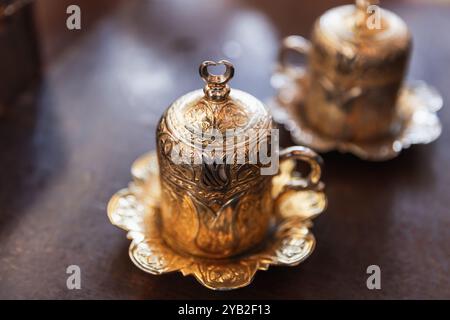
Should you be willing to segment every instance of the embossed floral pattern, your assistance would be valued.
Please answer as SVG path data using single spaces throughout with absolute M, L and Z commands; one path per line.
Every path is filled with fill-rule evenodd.
M 142 157 L 135 162 L 132 169 L 133 181 L 128 188 L 120 191 L 110 200 L 108 207 L 108 216 L 111 223 L 127 231 L 128 238 L 132 240 L 129 250 L 130 256 L 134 264 L 146 272 L 157 275 L 169 272 L 179 271 L 184 275 L 192 275 L 202 284 L 210 289 L 225 290 L 239 288 L 249 284 L 258 270 L 267 270 L 270 265 L 297 265 L 309 256 L 314 249 L 315 239 L 308 229 L 312 225 L 310 219 L 325 209 L 326 201 L 323 192 L 309 193 L 308 198 L 317 198 L 309 203 L 314 203 L 310 210 L 304 205 L 300 209 L 299 215 L 295 215 L 296 208 L 291 205 L 285 207 L 290 211 L 279 214 L 274 233 L 267 239 L 263 246 L 258 249 L 235 258 L 214 260 L 215 259 L 203 259 L 182 254 L 168 246 L 161 237 L 159 226 L 159 202 L 160 192 L 158 167 L 155 154 L 151 153 Z M 280 170 L 292 170 L 292 167 L 285 165 Z

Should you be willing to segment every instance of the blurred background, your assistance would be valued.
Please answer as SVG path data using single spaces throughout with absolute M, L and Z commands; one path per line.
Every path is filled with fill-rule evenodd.
M 416 147 L 403 153 L 399 158 L 385 163 L 366 163 L 352 156 L 333 153 L 325 155 L 326 166 L 325 181 L 328 186 L 329 208 L 318 220 L 314 230 L 319 245 L 312 257 L 298 268 L 272 270 L 258 274 L 255 283 L 246 289 L 225 293 L 213 293 L 201 287 L 191 278 L 183 278 L 178 274 L 156 277 L 144 274 L 132 265 L 127 254 L 128 242 L 122 232 L 109 225 L 105 210 L 107 201 L 114 192 L 128 184 L 131 161 L 155 146 L 155 126 L 164 109 L 177 97 L 203 85 L 196 69 L 203 60 L 229 59 L 235 65 L 236 73 L 231 85 L 266 100 L 275 93 L 270 84 L 270 77 L 275 67 L 280 38 L 292 34 L 309 35 L 314 20 L 329 8 L 353 1 L 327 0 L 126 0 L 0 0 L 0 196 L 0 298 L 355 298 L 450 298 L 449 268 L 450 228 L 448 189 L 450 182 L 450 136 L 446 128 L 450 123 L 450 112 L 447 106 L 439 113 L 444 126 L 443 136 L 433 145 Z M 445 104 L 449 101 L 450 35 L 450 0 L 391 0 L 381 2 L 382 6 L 395 12 L 407 22 L 414 37 L 414 48 L 408 78 L 426 81 L 443 93 Z M 383 290 L 371 291 L 366 288 L 366 267 L 372 264 L 380 264 L 383 274 Z M 80 265 L 83 273 L 83 289 L 71 291 L 65 287 L 66 267 L 72 264 Z M 66 27 L 67 7 L 75 4 L 81 8 L 81 30 L 70 30 Z M 290 145 L 289 137 L 285 136 L 282 144 Z

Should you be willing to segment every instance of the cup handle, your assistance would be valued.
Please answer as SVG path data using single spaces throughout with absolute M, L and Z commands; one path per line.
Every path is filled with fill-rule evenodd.
M 276 203 L 291 191 L 299 191 L 314 190 L 319 191 L 324 187 L 320 180 L 321 178 L 323 161 L 320 155 L 309 148 L 300 146 L 293 146 L 280 151 L 280 166 L 283 161 L 286 161 L 292 159 L 299 161 L 306 162 L 310 167 L 310 172 L 306 178 L 302 177 L 294 171 L 289 180 L 284 183 L 281 192 L 275 197 L 275 203 Z
M 288 63 L 287 60 L 288 55 L 290 52 L 294 52 L 303 56 L 307 57 L 311 49 L 311 42 L 305 38 L 301 36 L 296 35 L 292 35 L 283 39 L 279 53 L 278 61 L 282 72 L 292 75 L 297 78 L 301 77 L 304 75 L 306 67 L 305 65 L 298 65 L 294 66 Z

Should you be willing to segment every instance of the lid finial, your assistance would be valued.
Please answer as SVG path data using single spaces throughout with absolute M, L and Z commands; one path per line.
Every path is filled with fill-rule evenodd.
M 206 83 L 204 88 L 204 92 L 207 98 L 214 101 L 219 101 L 225 99 L 228 95 L 230 91 L 230 88 L 227 83 L 234 75 L 234 66 L 229 61 L 225 60 L 221 60 L 217 62 L 211 61 L 205 61 L 200 65 L 199 69 L 199 73 L 202 78 Z M 208 67 L 213 66 L 217 66 L 220 65 L 225 65 L 225 72 L 221 75 L 214 75 L 208 71 Z
M 367 29 L 367 23 L 370 16 L 373 12 L 371 10 L 371 6 L 375 5 L 379 5 L 380 1 L 378 0 L 356 0 L 356 6 L 357 10 L 356 15 L 356 28 L 360 30 L 364 30 Z

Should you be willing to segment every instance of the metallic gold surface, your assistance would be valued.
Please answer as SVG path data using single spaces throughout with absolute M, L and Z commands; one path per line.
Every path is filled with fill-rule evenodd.
M 357 5 L 345 5 L 328 10 L 317 20 L 313 29 L 311 42 L 299 36 L 291 36 L 284 39 L 280 53 L 280 72 L 301 77 L 308 72 L 310 81 L 301 115 L 315 131 L 331 139 L 358 142 L 381 139 L 399 131 L 397 100 L 407 67 L 411 48 L 411 38 L 408 28 L 401 18 L 389 11 L 379 8 L 379 23 L 376 24 L 377 13 L 368 14 L 367 7 L 375 1 L 357 1 Z M 287 57 L 293 51 L 307 57 L 307 70 L 295 68 L 287 63 Z M 372 23 L 371 28 L 367 23 Z
M 258 270 L 267 270 L 270 265 L 277 265 L 294 266 L 305 260 L 313 251 L 315 244 L 315 239 L 309 229 L 312 225 L 311 219 L 322 213 L 326 206 L 326 195 L 320 190 L 322 186 L 319 182 L 315 190 L 283 192 L 287 183 L 291 182 L 295 162 L 291 160 L 284 161 L 280 167 L 280 174 L 273 178 L 273 185 L 270 189 L 271 196 L 275 198 L 282 194 L 273 213 L 270 229 L 267 235 L 259 245 L 251 250 L 235 257 L 224 259 L 208 259 L 186 254 L 176 250 L 167 244 L 161 232 L 161 187 L 159 181 L 160 173 L 155 153 L 149 153 L 136 161 L 132 168 L 133 179 L 128 188 L 120 191 L 110 200 L 108 207 L 108 216 L 111 223 L 127 231 L 128 237 L 132 242 L 129 249 L 130 256 L 134 264 L 145 272 L 157 275 L 175 271 L 179 271 L 184 275 L 193 275 L 202 285 L 215 290 L 226 290 L 239 288 L 249 284 Z
M 278 96 L 268 103 L 277 122 L 282 123 L 291 134 L 293 141 L 299 144 L 306 145 L 317 151 L 322 152 L 337 150 L 344 153 L 349 152 L 363 159 L 375 161 L 387 160 L 395 157 L 404 149 L 416 144 L 425 144 L 430 143 L 438 138 L 442 131 L 441 123 L 436 113 L 443 105 L 443 100 L 437 90 L 423 82 L 418 81 L 407 84 L 402 88 L 396 106 L 399 126 L 399 130 L 384 138 L 365 142 L 357 142 L 334 139 L 322 134 L 310 126 L 302 115 L 302 111 L 304 107 L 308 81 L 304 79 L 293 80 L 284 74 L 278 74 L 273 76 L 278 79 Z
M 223 140 L 214 140 L 214 135 L 209 134 L 215 130 L 221 133 L 227 132 L 227 140 L 239 138 L 251 130 L 272 130 L 272 119 L 264 105 L 251 95 L 228 87 L 227 83 L 234 74 L 233 66 L 227 61 L 214 62 L 208 61 L 201 64 L 199 73 L 206 83 L 204 91 L 198 90 L 187 94 L 175 101 L 162 116 L 157 131 L 157 148 L 158 160 L 161 171 L 161 235 L 169 246 L 180 252 L 200 257 L 215 258 L 226 258 L 243 253 L 259 245 L 266 237 L 273 219 L 273 208 L 276 201 L 271 195 L 272 185 L 272 176 L 261 175 L 260 170 L 264 165 L 259 162 L 252 164 L 248 162 L 242 164 L 225 159 L 221 165 L 213 162 L 211 156 L 204 152 L 204 147 L 223 148 Z M 320 181 L 320 157 L 309 149 L 297 147 L 282 153 L 282 160 L 286 158 L 294 158 L 308 163 L 312 168 L 309 178 L 301 183 L 286 185 L 285 193 L 290 189 L 316 189 Z M 234 160 L 238 151 L 247 158 L 252 148 L 252 141 L 244 140 L 226 147 L 224 156 L 232 154 Z M 202 159 L 200 163 L 179 164 L 172 160 L 174 147 L 191 158 Z M 226 68 L 224 75 L 211 75 L 207 67 L 223 63 Z M 230 134 L 227 130 L 235 130 Z

